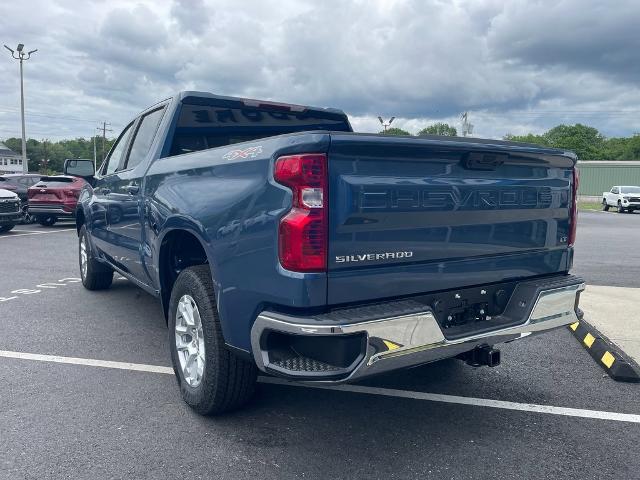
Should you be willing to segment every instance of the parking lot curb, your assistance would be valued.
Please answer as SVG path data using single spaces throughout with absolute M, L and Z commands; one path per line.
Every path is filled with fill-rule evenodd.
M 607 373 L 612 378 L 617 381 L 630 382 L 640 382 L 640 368 L 617 347 L 594 327 L 583 319 L 568 326 L 568 328 L 592 357 Z

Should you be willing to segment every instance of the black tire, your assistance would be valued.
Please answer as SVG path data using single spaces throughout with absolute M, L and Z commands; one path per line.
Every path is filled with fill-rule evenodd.
M 609 206 L 606 201 L 606 199 L 603 199 L 602 202 L 602 210 L 606 212 L 607 211 L 609 210 Z
M 625 213 L 625 209 L 622 206 L 620 201 L 618 201 L 617 208 L 617 212 L 620 213 Z
M 193 410 L 202 415 L 218 415 L 239 408 L 248 402 L 254 393 L 257 375 L 257 369 L 254 363 L 240 358 L 226 347 L 216 306 L 213 284 L 208 264 L 185 268 L 179 275 L 172 289 L 169 307 L 169 342 L 173 366 L 183 399 Z M 205 349 L 204 358 L 204 367 L 200 383 L 194 387 L 188 384 L 181 367 L 177 349 L 175 331 L 178 304 L 183 295 L 189 295 L 196 304 L 201 318 Z
M 57 219 L 55 216 L 37 216 L 37 221 L 40 225 L 45 226 L 52 226 L 56 223 Z
M 16 226 L 13 224 L 10 224 L 6 225 L 0 225 L 0 233 L 4 233 L 8 232 L 14 228 Z
M 113 279 L 113 270 L 109 267 L 97 261 L 94 257 L 85 227 L 83 224 L 79 233 L 79 264 L 82 283 L 85 288 L 93 291 L 106 289 L 111 286 Z M 86 272 L 82 266 L 82 250 L 83 240 L 86 250 L 87 260 L 86 258 L 87 265 Z

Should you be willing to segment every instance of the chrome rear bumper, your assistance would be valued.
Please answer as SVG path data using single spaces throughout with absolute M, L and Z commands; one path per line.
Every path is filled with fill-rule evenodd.
M 75 217 L 75 211 L 73 210 L 71 211 L 65 210 L 63 206 L 53 204 L 49 205 L 41 204 L 30 204 L 28 207 L 28 212 L 31 214 L 48 214 L 53 215 L 60 216 Z
M 528 313 L 519 324 L 479 333 L 456 339 L 447 339 L 430 308 L 407 314 L 385 317 L 363 322 L 345 323 L 327 322 L 311 317 L 295 317 L 265 310 L 258 316 L 251 331 L 252 351 L 257 365 L 262 371 L 307 381 L 312 380 L 345 382 L 380 373 L 418 365 L 456 356 L 482 345 L 493 345 L 525 337 L 535 333 L 571 324 L 578 320 L 576 312 L 579 294 L 586 287 L 580 278 L 570 277 L 575 282 L 545 289 L 538 286 L 531 306 L 527 309 Z M 361 334 L 366 338 L 366 345 L 357 361 L 345 368 L 310 373 L 305 372 L 299 376 L 274 364 L 263 341 L 268 331 L 308 337 L 331 337 Z M 511 312 L 523 305 L 508 305 L 504 312 Z M 340 316 L 348 315 L 347 309 Z M 525 302 L 515 299 L 520 304 Z

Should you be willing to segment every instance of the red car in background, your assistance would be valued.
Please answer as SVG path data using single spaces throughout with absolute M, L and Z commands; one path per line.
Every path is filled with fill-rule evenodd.
M 82 188 L 86 182 L 83 178 L 63 175 L 42 177 L 38 183 L 28 189 L 28 212 L 35 217 L 37 222 L 44 226 L 50 226 L 56 223 L 60 219 L 66 218 L 71 219 L 75 218 L 76 207 L 79 195 Z

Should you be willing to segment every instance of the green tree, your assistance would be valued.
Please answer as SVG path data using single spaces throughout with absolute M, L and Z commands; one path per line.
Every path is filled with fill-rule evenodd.
M 604 152 L 605 137 L 595 128 L 579 124 L 573 125 L 559 125 L 546 132 L 544 136 L 551 147 L 567 149 L 574 151 L 581 160 L 594 160 L 601 159 Z
M 49 173 L 58 173 L 62 172 L 65 159 L 73 159 L 80 158 L 93 159 L 94 154 L 93 149 L 93 145 L 94 137 L 88 139 L 80 138 L 65 140 L 54 142 L 46 139 L 38 140 L 31 138 L 27 140 L 27 156 L 29 159 L 29 170 L 32 172 Z M 21 139 L 17 138 L 10 138 L 3 142 L 9 147 L 16 152 L 21 152 Z M 102 137 L 95 136 L 97 151 L 98 165 L 102 164 Z M 113 139 L 107 139 L 105 143 L 105 152 L 108 152 L 114 141 Z
M 636 160 L 640 159 L 640 135 L 635 135 L 628 139 L 625 146 L 623 152 L 623 156 L 619 159 L 628 160 Z
M 579 159 L 586 160 L 607 159 L 607 141 L 603 135 L 595 128 L 580 124 L 574 125 L 559 125 L 549 130 L 542 135 L 530 134 L 517 136 L 508 134 L 504 137 L 507 140 L 537 144 L 561 149 L 572 150 L 577 154 Z M 616 145 L 617 151 L 621 151 L 620 145 Z M 614 144 L 609 145 L 613 148 Z
M 617 138 L 615 137 L 613 138 L 605 139 L 603 150 L 602 159 L 611 160 L 625 160 L 627 153 L 627 146 L 632 139 L 630 138 L 621 137 Z
M 504 139 L 510 141 L 528 143 L 549 146 L 546 138 L 542 135 L 538 135 L 530 133 L 525 135 L 517 135 L 509 134 L 505 135 Z
M 456 128 L 447 124 L 448 123 L 437 122 L 436 124 L 430 125 L 418 132 L 418 136 L 432 135 L 449 136 L 457 136 L 457 132 Z
M 395 128 L 388 128 L 385 133 L 385 131 L 381 131 L 378 133 L 383 134 L 389 135 L 406 136 L 411 136 L 410 132 L 407 131 L 400 128 L 393 127 Z

